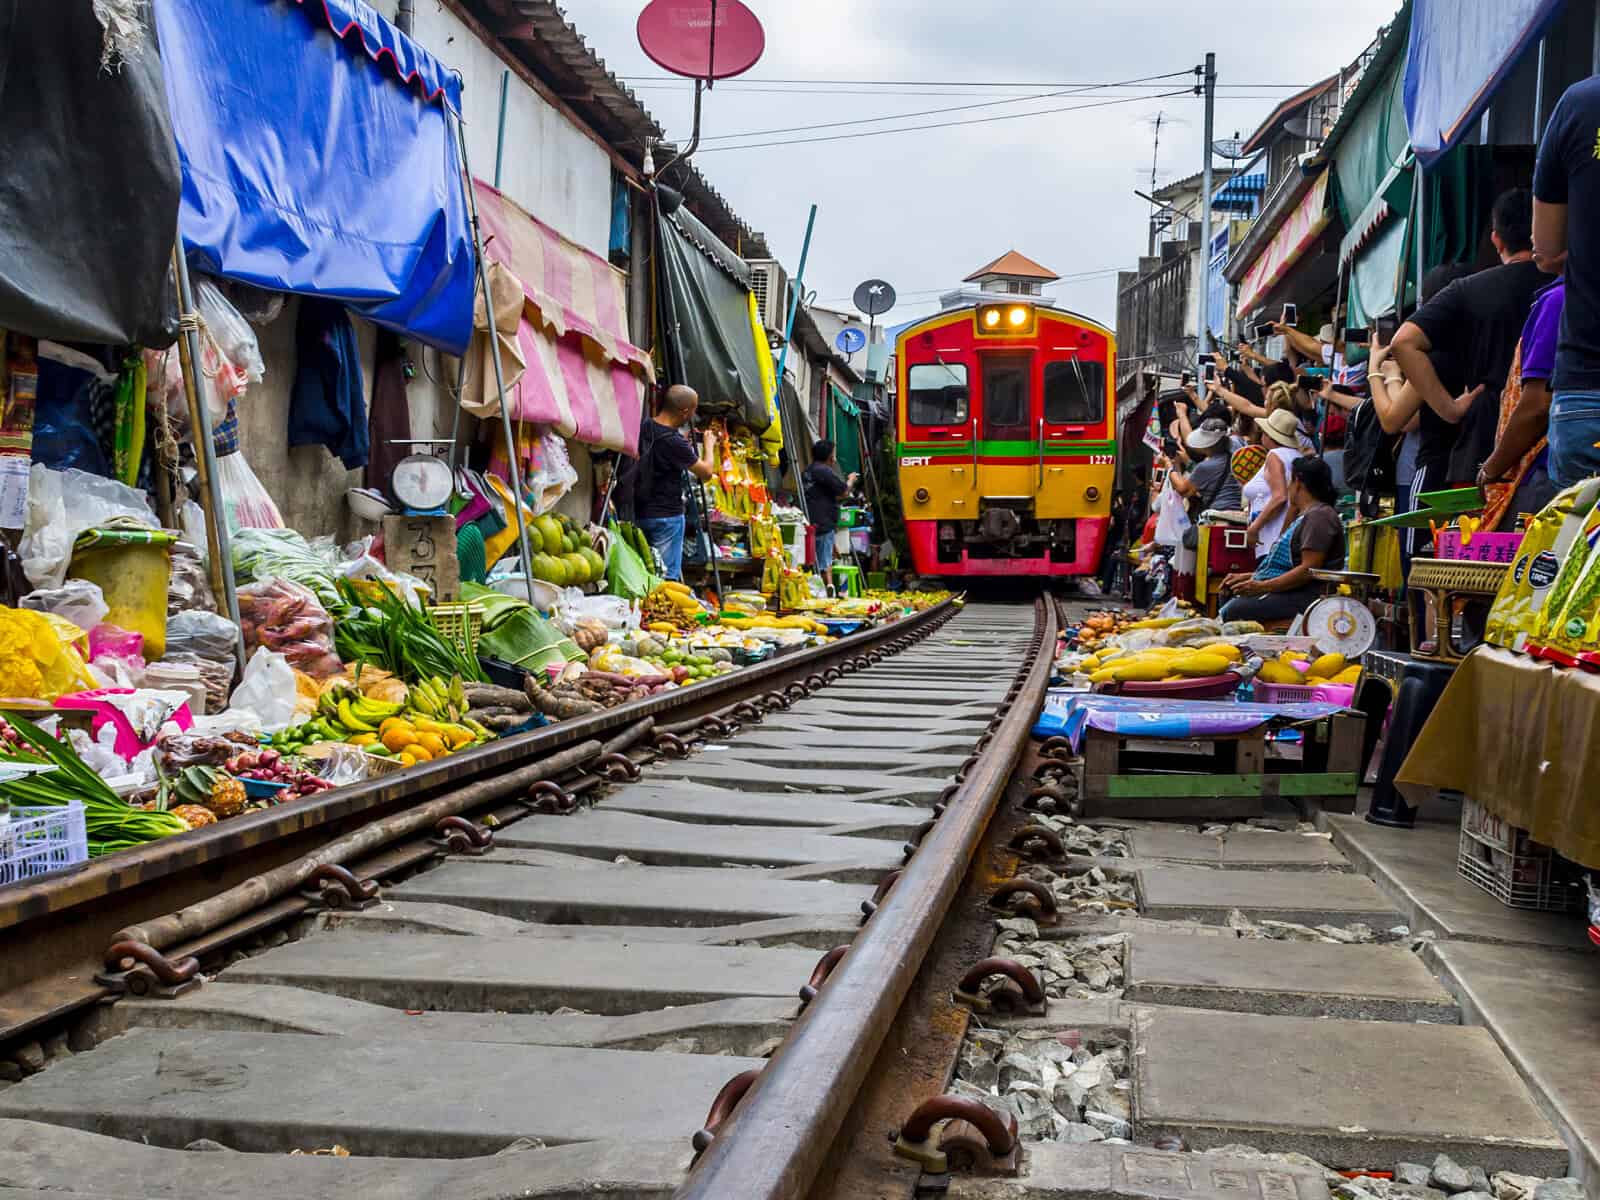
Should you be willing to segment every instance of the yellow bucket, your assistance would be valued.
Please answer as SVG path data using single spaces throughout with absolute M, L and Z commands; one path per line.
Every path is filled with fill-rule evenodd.
M 99 584 L 109 609 L 105 622 L 143 635 L 143 656 L 148 663 L 161 659 L 165 650 L 171 547 L 177 536 L 167 530 L 90 530 L 79 538 L 67 575 Z

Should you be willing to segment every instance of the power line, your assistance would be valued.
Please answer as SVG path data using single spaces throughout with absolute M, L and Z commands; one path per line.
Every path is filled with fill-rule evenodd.
M 753 137 L 874 123 L 900 119 L 909 119 L 979 109 L 1001 105 L 1023 103 L 1057 98 L 1099 90 L 1095 86 L 1087 85 L 1081 88 L 1009 97 L 944 108 L 892 114 L 879 117 L 868 117 L 839 121 L 705 137 L 702 141 L 722 141 L 744 137 Z M 1171 76 L 1150 76 L 1124 82 L 1128 84 L 1143 83 L 1147 80 L 1167 79 Z M 1117 87 L 1123 84 L 1114 84 L 1107 87 Z
M 1085 87 L 1128 86 L 1095 81 L 1061 82 L 1044 81 L 896 80 L 854 79 L 787 79 L 752 77 L 718 81 L 725 87 L 742 88 L 761 85 L 884 87 L 1012 88 L 1047 89 Z M 618 75 L 618 80 L 651 83 L 667 83 L 683 87 L 693 86 L 691 80 L 669 75 Z M 1309 85 L 1292 83 L 1252 83 L 1230 81 L 1228 86 L 1257 89 L 1302 90 Z M 1194 67 L 1160 76 L 1149 77 L 1158 80 L 1194 75 Z
M 727 151 L 809 144 L 874 137 L 901 133 L 936 130 L 1079 111 L 1191 94 L 1191 89 L 1186 88 L 1150 96 L 1125 97 L 1085 104 L 971 119 L 881 130 L 873 130 L 811 138 L 751 143 L 735 146 L 713 146 L 699 151 L 700 155 Z
M 1074 282 L 1121 273 L 1127 267 L 1113 267 L 1088 271 L 1071 273 L 1058 277 L 1052 284 L 1046 285 L 1047 290 L 1053 290 L 1055 284 Z M 936 297 L 957 290 L 957 287 L 946 286 L 912 291 L 896 291 L 900 301 L 905 302 L 927 297 Z M 995 293 L 998 301 L 1007 302 L 1025 299 L 1008 293 Z M 847 296 L 838 296 L 824 299 L 818 303 L 832 303 L 848 301 L 854 298 Z

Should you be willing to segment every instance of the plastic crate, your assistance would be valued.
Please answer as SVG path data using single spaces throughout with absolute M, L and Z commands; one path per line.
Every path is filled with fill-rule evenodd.
M 458 602 L 438 605 L 430 607 L 429 614 L 442 636 L 450 640 L 464 651 L 474 648 L 481 638 L 486 609 L 480 604 Z
M 1253 683 L 1253 696 L 1257 702 L 1269 704 L 1315 702 L 1335 704 L 1347 707 L 1352 704 L 1357 685 L 1331 683 L 1315 685 L 1305 684 L 1272 684 L 1258 680 Z
M 58 806 L 13 806 L 10 810 L 10 822 L 0 828 L 0 885 L 14 883 L 88 860 L 88 851 L 84 809 L 80 801 Z
M 1559 858 L 1553 849 L 1533 841 L 1526 831 L 1505 822 L 1468 797 L 1463 799 L 1458 866 L 1459 875 L 1510 908 L 1557 912 L 1580 911 L 1586 900 L 1576 869 Z

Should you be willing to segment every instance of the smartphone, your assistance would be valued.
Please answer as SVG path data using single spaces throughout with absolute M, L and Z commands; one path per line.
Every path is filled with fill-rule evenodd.
M 1390 316 L 1377 318 L 1375 329 L 1377 336 L 1385 346 L 1391 344 L 1398 330 L 1399 322 L 1398 316 Z
M 1202 370 L 1204 382 L 1208 384 L 1214 382 L 1217 377 L 1217 369 L 1214 361 L 1208 361 L 1203 364 Z
M 1344 332 L 1343 342 L 1347 345 L 1367 345 L 1370 341 L 1371 330 L 1367 328 L 1347 327 Z
M 1301 389 L 1313 394 L 1319 392 L 1324 381 L 1322 377 L 1302 373 L 1297 376 L 1297 384 Z
M 1180 387 L 1187 387 L 1193 382 L 1193 375 L 1191 371 L 1186 370 L 1181 373 L 1180 382 Z
M 1297 304 L 1293 302 L 1284 303 L 1281 319 L 1282 323 L 1289 326 L 1294 326 L 1298 324 L 1298 315 Z
M 1265 340 L 1274 336 L 1275 331 L 1271 323 L 1262 323 L 1255 326 L 1255 335 L 1257 340 Z

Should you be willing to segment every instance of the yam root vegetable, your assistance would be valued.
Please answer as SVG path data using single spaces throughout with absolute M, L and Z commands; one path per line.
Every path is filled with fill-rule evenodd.
M 475 708 L 502 706 L 524 712 L 531 711 L 532 702 L 527 695 L 514 689 L 485 684 L 472 683 L 464 685 L 464 693 L 470 706 Z
M 570 719 L 604 711 L 605 705 L 572 694 L 540 689 L 530 697 L 538 710 L 548 716 L 561 720 Z

